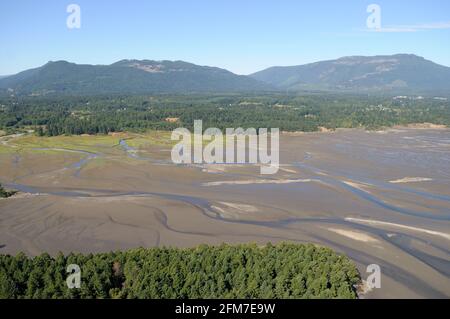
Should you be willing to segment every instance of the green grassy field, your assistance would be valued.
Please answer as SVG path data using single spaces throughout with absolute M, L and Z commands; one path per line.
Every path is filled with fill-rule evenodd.
M 176 142 L 170 140 L 170 132 L 150 131 L 143 134 L 129 133 L 120 133 L 108 135 L 81 135 L 45 137 L 40 137 L 33 135 L 26 135 L 5 139 L 0 145 L 0 153 L 11 153 L 19 151 L 26 151 L 47 152 L 47 150 L 38 150 L 41 149 L 59 149 L 78 150 L 90 152 L 96 152 L 100 150 L 111 150 L 118 146 L 121 139 L 125 139 L 128 145 L 134 148 L 138 148 L 147 147 L 153 145 L 171 145 Z

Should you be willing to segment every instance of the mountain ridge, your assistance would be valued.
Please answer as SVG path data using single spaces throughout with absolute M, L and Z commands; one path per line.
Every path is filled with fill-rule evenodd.
M 106 94 L 119 93 L 130 94 L 196 92 L 230 92 L 272 90 L 271 86 L 246 76 L 238 75 L 224 69 L 206 66 L 201 66 L 182 61 L 126 60 L 121 60 L 109 65 L 101 65 L 79 64 L 61 60 L 49 62 L 40 67 L 27 70 L 0 80 L 0 88 L 16 94 L 27 94 L 44 95 L 53 93 L 60 94 Z
M 301 91 L 309 89 L 331 91 L 335 90 L 346 91 L 434 91 L 450 91 L 450 68 L 435 63 L 422 57 L 412 54 L 396 54 L 394 55 L 359 56 L 348 56 L 335 59 L 294 66 L 275 66 L 249 75 L 250 77 L 275 86 L 281 90 Z
M 293 66 L 276 66 L 248 75 L 238 75 L 218 67 L 198 65 L 184 61 L 123 59 L 108 65 L 78 64 L 62 60 L 50 61 L 42 66 L 5 77 L 0 77 L 0 92 L 18 95 L 36 95 L 59 94 L 79 95 L 110 94 L 192 93 L 205 93 L 285 91 L 296 92 L 311 91 L 355 92 L 362 93 L 373 92 L 406 93 L 441 92 L 450 93 L 450 68 L 431 61 L 413 54 L 394 54 L 396 55 L 354 56 L 347 56 L 332 60 L 328 60 Z

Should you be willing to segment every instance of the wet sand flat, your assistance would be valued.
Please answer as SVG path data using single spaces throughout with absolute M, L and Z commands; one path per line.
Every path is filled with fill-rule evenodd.
M 173 165 L 170 160 L 170 143 L 131 134 L 102 137 L 31 138 L 22 136 L 8 138 L 0 143 L 0 182 L 6 186 L 19 189 L 22 193 L 12 198 L 0 200 L 0 253 L 16 254 L 21 250 L 33 256 L 45 251 L 55 254 L 59 251 L 99 252 L 137 247 L 168 246 L 190 247 L 203 243 L 211 244 L 249 242 L 265 243 L 282 241 L 311 242 L 327 246 L 346 254 L 356 262 L 363 278 L 367 277 L 366 268 L 368 264 L 379 264 L 382 272 L 382 287 L 368 292 L 366 298 L 450 297 L 450 131 L 445 129 L 397 128 L 380 132 L 366 132 L 362 130 L 341 130 L 326 133 L 282 134 L 280 142 L 280 171 L 274 175 L 260 175 L 259 167 L 254 165 Z

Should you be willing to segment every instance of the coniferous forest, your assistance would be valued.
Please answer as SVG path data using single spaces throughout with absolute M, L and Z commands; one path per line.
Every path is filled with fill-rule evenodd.
M 191 249 L 169 248 L 134 249 L 129 251 L 92 254 L 87 255 L 72 253 L 66 256 L 59 254 L 53 257 L 47 254 L 30 258 L 21 253 L 16 256 L 0 255 L 0 298 L 172 298 L 176 299 L 197 298 L 357 298 L 355 286 L 360 280 L 360 276 L 355 266 L 347 257 L 337 254 L 330 249 L 309 244 L 299 244 L 281 243 L 276 245 L 268 244 L 260 247 L 255 244 L 210 246 L 202 245 Z M 69 289 L 65 279 L 71 274 L 67 272 L 67 265 L 77 264 L 81 271 L 81 287 Z
M 401 125 L 426 122 L 450 126 L 450 102 L 444 98 L 440 99 L 430 96 L 424 98 L 414 97 L 392 98 L 394 97 L 341 94 L 323 94 L 285 95 L 276 93 L 255 95 L 249 94 L 197 95 L 111 96 L 61 97 L 56 96 L 40 97 L 0 97 L 0 129 L 8 133 L 12 133 L 22 129 L 32 129 L 39 135 L 47 136 L 89 134 L 105 134 L 118 131 L 171 130 L 177 127 L 192 128 L 194 120 L 202 119 L 205 127 L 216 127 L 220 129 L 241 127 L 264 128 L 276 127 L 283 131 L 317 131 L 321 126 L 329 129 L 342 128 L 356 128 L 377 129 L 394 125 Z M 176 118 L 177 122 L 168 122 L 166 118 Z

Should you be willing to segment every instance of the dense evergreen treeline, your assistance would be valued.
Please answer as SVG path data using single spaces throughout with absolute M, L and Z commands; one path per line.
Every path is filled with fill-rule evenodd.
M 371 97 L 363 96 L 323 94 L 319 95 L 310 94 L 305 96 L 272 94 L 252 95 L 174 95 L 140 96 L 78 97 L 58 97 L 48 98 L 42 97 L 6 98 L 0 99 L 0 128 L 9 132 L 22 128 L 35 128 L 39 135 L 84 134 L 93 134 L 129 130 L 144 130 L 148 129 L 171 130 L 177 127 L 192 128 L 194 119 L 202 119 L 205 127 L 217 127 L 221 129 L 243 127 L 265 128 L 276 127 L 286 131 L 316 131 L 320 126 L 332 129 L 340 127 L 346 128 L 361 127 L 372 129 L 399 124 L 430 122 L 432 123 L 450 125 L 450 102 L 446 100 L 438 100 L 431 98 L 419 99 L 396 99 L 378 96 Z M 168 117 L 180 118 L 178 123 L 165 122 Z
M 31 259 L 22 254 L 16 256 L 0 255 L 0 298 L 356 298 L 354 285 L 359 282 L 360 276 L 355 266 L 347 257 L 338 255 L 328 248 L 318 247 L 311 244 L 293 244 L 283 243 L 274 246 L 270 244 L 261 247 L 251 244 L 232 246 L 226 244 L 216 247 L 203 245 L 190 249 L 166 248 L 136 249 L 127 251 L 84 255 L 73 253 L 67 256 L 60 254 L 53 258 L 46 253 Z M 66 269 L 69 264 L 78 264 L 81 269 L 81 288 L 68 289 L 66 282 L 67 274 Z

